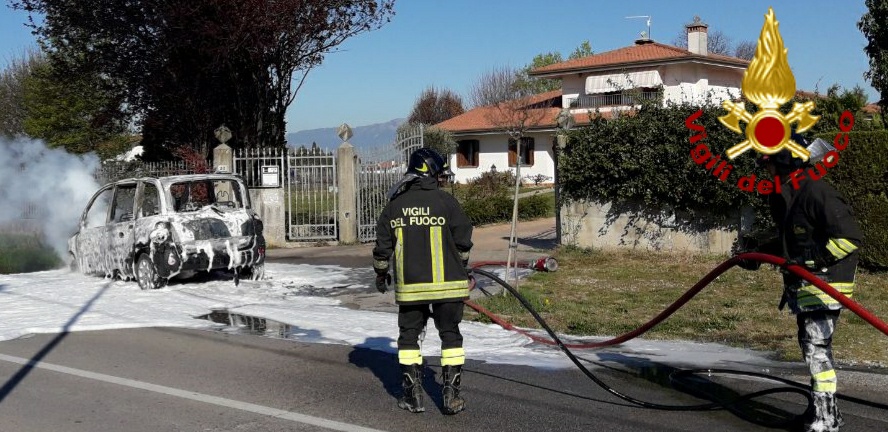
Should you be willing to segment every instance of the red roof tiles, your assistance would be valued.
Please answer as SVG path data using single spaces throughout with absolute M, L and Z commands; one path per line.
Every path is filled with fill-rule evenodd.
M 621 48 L 606 52 L 542 67 L 531 71 L 529 75 L 547 75 L 560 72 L 574 72 L 579 70 L 615 67 L 624 67 L 633 65 L 666 60 L 706 60 L 738 66 L 745 67 L 749 65 L 749 61 L 738 58 L 716 54 L 702 55 L 692 53 L 685 49 L 655 42 L 651 42 Z

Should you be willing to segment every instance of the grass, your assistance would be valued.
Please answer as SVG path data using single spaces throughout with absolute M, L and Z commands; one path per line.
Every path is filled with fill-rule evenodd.
M 0 233 L 0 274 L 8 274 L 41 271 L 58 268 L 62 263 L 54 250 L 46 245 L 35 235 L 4 233 Z
M 677 299 L 707 273 L 723 261 L 726 257 L 624 251 L 604 252 L 564 248 L 555 253 L 560 268 L 555 273 L 538 273 L 522 283 L 519 290 L 534 306 L 556 332 L 575 335 L 615 336 L 632 330 L 653 318 Z M 777 307 L 782 291 L 782 275 L 771 266 L 765 265 L 756 273 L 734 267 L 718 278 L 672 316 L 642 336 L 647 339 L 714 342 L 732 346 L 773 352 L 776 359 L 791 361 L 802 360 L 797 342 L 795 317 L 787 310 L 778 311 Z M 841 316 L 833 342 L 836 361 L 845 364 L 888 365 L 888 337 L 851 312 L 845 309 Z M 859 270 L 854 299 L 882 320 L 888 320 L 888 274 Z M 480 304 L 519 326 L 540 328 L 513 296 L 496 296 L 481 300 Z M 486 317 L 472 313 L 469 319 L 489 322 Z

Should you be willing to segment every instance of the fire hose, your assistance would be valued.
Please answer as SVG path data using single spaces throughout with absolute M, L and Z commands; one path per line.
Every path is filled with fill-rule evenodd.
M 792 387 L 768 389 L 740 396 L 732 400 L 693 405 L 663 405 L 640 400 L 621 393 L 609 386 L 589 371 L 569 349 L 580 349 L 599 348 L 619 344 L 640 336 L 673 314 L 710 283 L 723 273 L 736 265 L 742 260 L 750 260 L 779 266 L 812 284 L 866 321 L 884 334 L 888 335 L 888 326 L 858 303 L 845 296 L 801 266 L 794 264 L 787 265 L 785 259 L 767 254 L 751 252 L 737 255 L 722 263 L 706 275 L 672 304 L 651 320 L 634 330 L 602 342 L 578 344 L 565 344 L 539 315 L 524 297 L 506 282 L 494 274 L 478 267 L 500 264 L 496 262 L 477 262 L 471 267 L 472 272 L 489 278 L 511 293 L 544 329 L 552 339 L 540 337 L 521 329 L 517 328 L 476 303 L 466 300 L 466 305 L 486 316 L 505 329 L 515 331 L 528 337 L 536 342 L 558 346 L 585 375 L 605 390 L 623 400 L 647 408 L 674 411 L 697 411 L 724 408 L 742 417 L 747 417 L 746 413 L 739 411 L 736 404 L 773 393 L 798 393 L 808 400 L 808 413 L 813 407 L 813 401 L 808 387 L 792 381 L 759 373 L 720 369 L 704 369 L 680 370 L 670 375 L 670 381 L 675 385 L 691 390 L 688 385 L 681 382 L 679 378 L 700 373 L 740 375 L 761 378 L 781 382 Z M 805 413 L 787 421 L 770 422 L 754 419 L 749 419 L 764 426 L 781 427 L 796 423 Z M 524 264 L 525 268 L 534 268 L 534 264 Z M 703 395 L 713 401 L 712 395 Z

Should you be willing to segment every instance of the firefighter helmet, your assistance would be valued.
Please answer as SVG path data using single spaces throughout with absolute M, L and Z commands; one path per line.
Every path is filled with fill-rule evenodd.
M 423 177 L 453 176 L 453 172 L 450 169 L 448 162 L 437 152 L 429 148 L 422 148 L 415 151 L 410 155 L 407 173 Z
M 778 173 L 782 174 L 794 171 L 804 166 L 806 162 L 802 159 L 794 156 L 792 152 L 787 148 L 783 148 L 779 152 L 772 154 L 763 154 L 758 157 L 756 162 L 761 166 L 771 163 L 777 168 Z M 808 139 L 801 135 L 793 132 L 790 139 L 804 148 L 809 147 L 810 143 Z

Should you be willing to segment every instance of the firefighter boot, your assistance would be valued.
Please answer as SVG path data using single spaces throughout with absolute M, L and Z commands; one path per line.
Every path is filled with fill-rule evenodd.
M 456 366 L 443 366 L 443 378 L 444 382 L 443 393 L 443 397 L 444 413 L 450 415 L 455 414 L 465 409 L 465 401 L 460 395 L 461 376 L 462 368 L 461 364 Z
M 423 405 L 422 372 L 422 364 L 414 364 L 412 365 L 401 365 L 402 377 L 402 384 L 403 394 L 398 403 L 399 407 L 414 413 L 418 413 L 426 411 Z
M 838 432 L 840 427 L 845 425 L 836 403 L 835 393 L 813 392 L 813 403 L 814 411 L 813 416 L 805 422 L 805 432 Z

